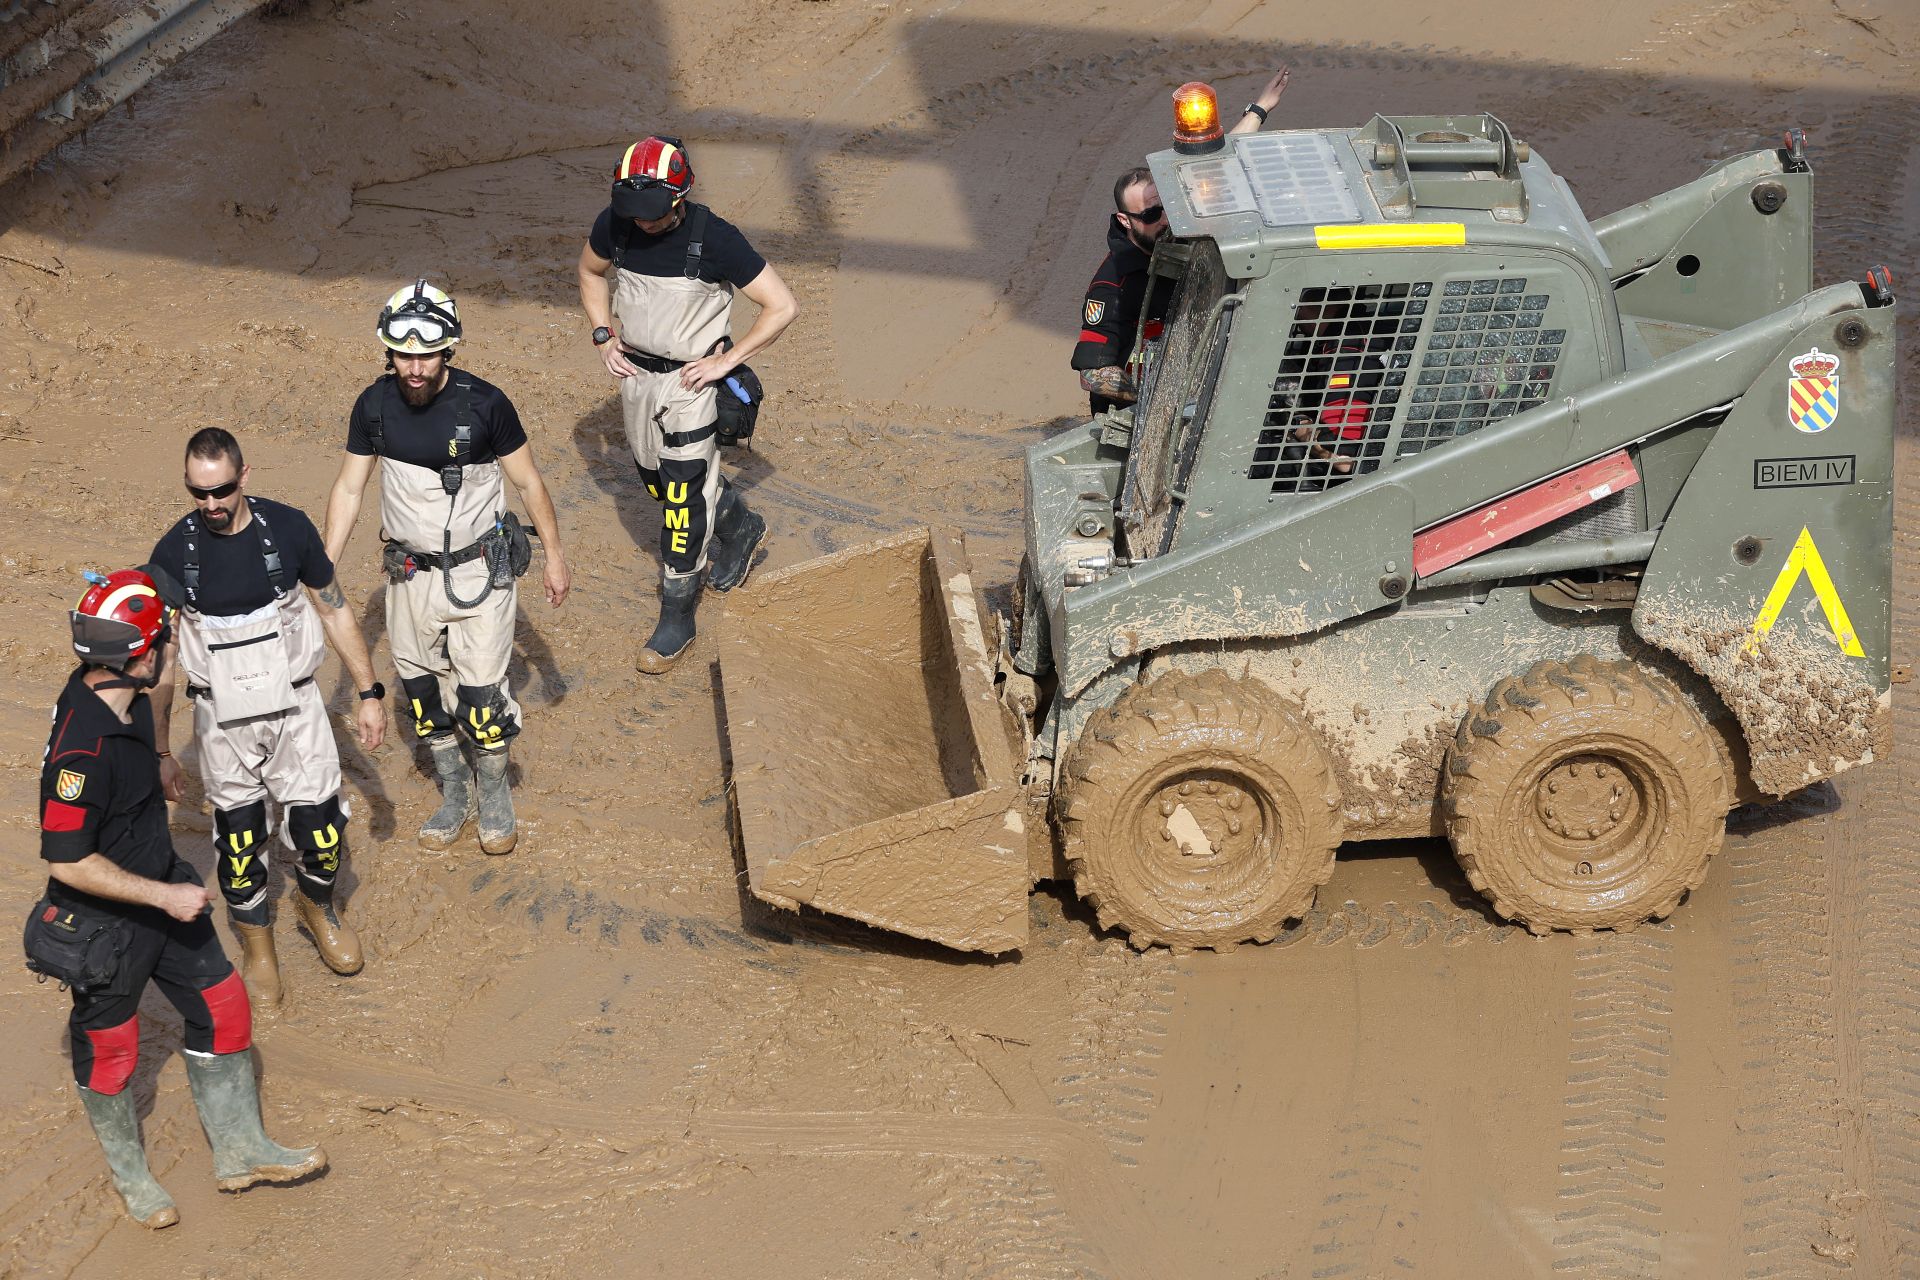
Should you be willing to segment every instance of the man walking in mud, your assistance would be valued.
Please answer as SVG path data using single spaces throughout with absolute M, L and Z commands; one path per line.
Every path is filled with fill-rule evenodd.
M 1137 396 L 1138 364 L 1133 346 L 1143 311 L 1147 312 L 1143 338 L 1158 339 L 1171 292 L 1163 287 L 1149 297 L 1149 265 L 1154 248 L 1168 232 L 1164 208 L 1150 172 L 1145 166 L 1129 169 L 1116 180 L 1113 192 L 1115 211 L 1108 222 L 1107 251 L 1083 298 L 1080 334 L 1070 361 L 1095 413 L 1134 403 Z M 1262 128 L 1287 86 L 1291 69 L 1283 67 L 1274 74 L 1229 132 L 1238 134 Z
M 212 896 L 172 844 L 156 746 L 154 704 L 148 692 L 163 680 L 173 617 L 148 572 L 126 570 L 87 575 L 89 586 L 69 615 L 73 649 L 80 662 L 58 699 L 43 765 L 40 800 L 41 854 L 50 871 L 46 893 L 30 914 L 23 940 L 30 968 L 70 989 L 69 1043 L 77 1089 L 129 1216 L 152 1230 L 179 1222 L 173 1200 L 148 1169 L 131 1087 L 139 1052 L 138 1006 L 150 980 L 182 1015 L 187 1080 L 212 1150 L 218 1188 L 233 1192 L 260 1182 L 290 1182 L 326 1169 L 328 1160 L 320 1148 L 288 1149 L 267 1138 L 262 1127 L 251 1042 L 251 1013 L 246 985 L 223 953 L 208 914 Z
M 659 623 L 635 657 L 639 672 L 659 675 L 671 669 L 690 644 L 702 570 L 715 592 L 726 592 L 746 581 L 767 526 L 720 473 L 718 449 L 723 397 L 738 396 L 746 360 L 776 340 L 798 314 L 798 304 L 782 278 L 731 223 L 688 199 L 695 177 L 685 144 L 673 137 L 650 136 L 628 148 L 616 170 L 610 206 L 598 216 L 579 258 L 580 298 L 606 369 L 618 380 L 626 436 L 649 494 L 663 503 Z M 733 290 L 738 289 L 761 310 L 737 345 L 728 334 Z
M 214 808 L 215 873 L 244 953 L 242 967 L 251 993 L 269 1005 L 280 1003 L 282 990 L 270 912 L 269 799 L 280 808 L 280 840 L 295 856 L 295 915 L 329 968 L 343 976 L 358 973 L 364 963 L 358 937 L 340 916 L 337 879 L 347 853 L 347 806 L 342 797 L 339 752 L 316 676 L 326 643 L 331 643 L 358 692 L 357 729 L 362 747 L 375 749 L 386 737 L 385 689 L 375 680 L 368 649 L 312 522 L 299 509 L 246 493 L 251 471 L 233 434 L 212 426 L 195 433 L 185 449 L 185 483 L 195 507 L 159 540 L 151 556 L 163 596 L 181 619 L 152 702 L 162 781 L 169 799 L 181 799 L 182 768 L 169 750 L 174 668 L 184 669 L 204 790 Z
M 474 375 L 451 368 L 452 348 L 464 337 L 455 300 L 423 279 L 392 294 L 375 327 L 391 370 L 362 392 L 352 409 L 345 455 L 328 501 L 325 552 L 337 563 L 359 514 L 365 486 L 379 462 L 389 644 L 418 739 L 425 741 L 442 788 L 442 803 L 418 830 L 418 844 L 435 851 L 451 847 L 469 822 L 477 822 L 479 845 L 488 854 L 506 854 L 516 846 L 517 828 L 508 775 L 510 743 L 521 732 L 521 713 L 507 680 L 517 607 L 517 579 L 531 567 L 531 543 L 517 516 L 507 510 L 502 476 L 516 487 L 543 544 L 545 598 L 557 609 L 569 594 L 571 580 L 551 500 L 517 411 L 503 391 Z

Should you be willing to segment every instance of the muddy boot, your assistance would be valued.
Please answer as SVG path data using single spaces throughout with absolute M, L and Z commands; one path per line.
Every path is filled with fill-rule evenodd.
M 636 670 L 646 674 L 662 674 L 670 670 L 692 642 L 695 633 L 694 616 L 700 585 L 699 575 L 676 577 L 663 574 L 661 590 L 661 614 L 653 634 L 639 652 L 635 661 Z
M 420 846 L 434 850 L 446 850 L 458 839 L 465 826 L 475 815 L 474 773 L 456 734 L 448 732 L 429 739 L 428 743 L 442 790 L 442 804 L 418 831 L 417 841 Z
M 354 930 L 340 919 L 332 899 L 331 884 L 323 892 L 326 901 L 320 901 L 308 895 L 306 882 L 302 880 L 298 884 L 292 900 L 300 926 L 310 937 L 324 963 L 337 974 L 350 975 L 360 972 L 364 962 L 359 940 Z
M 271 923 L 251 924 L 232 919 L 232 927 L 243 949 L 241 971 L 243 980 L 254 1002 L 262 1006 L 276 1006 L 281 1003 L 283 991 Z
M 488 855 L 502 855 L 511 852 L 517 843 L 516 821 L 511 792 L 507 777 L 508 749 L 502 748 L 479 753 L 476 767 L 478 794 L 478 823 L 481 848 Z
M 221 1191 L 239 1191 L 262 1181 L 276 1183 L 291 1182 L 327 1168 L 327 1158 L 319 1146 L 295 1150 L 278 1145 L 265 1135 L 262 1125 L 251 1051 L 208 1056 L 188 1052 L 185 1057 L 190 1088 L 213 1152 L 216 1181 Z
M 143 1226 L 155 1230 L 175 1225 L 180 1219 L 170 1196 L 151 1174 L 145 1155 L 130 1087 L 110 1096 L 78 1085 L 78 1089 L 93 1129 L 105 1153 L 113 1184 L 123 1200 L 129 1215 Z
M 732 486 L 728 484 L 718 500 L 713 540 L 709 550 L 708 587 L 717 593 L 725 593 L 743 584 L 752 570 L 754 558 L 764 541 L 767 527 L 764 518 L 751 511 Z

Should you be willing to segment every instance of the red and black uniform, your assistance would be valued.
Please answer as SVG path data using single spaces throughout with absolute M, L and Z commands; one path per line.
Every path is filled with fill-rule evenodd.
M 1083 300 L 1080 336 L 1070 363 L 1076 372 L 1128 364 L 1144 304 L 1148 314 L 1144 336 L 1149 340 L 1159 338 L 1170 291 L 1163 283 L 1148 303 L 1150 254 L 1131 240 L 1117 214 L 1110 218 L 1107 237 L 1109 252 L 1095 273 Z M 1091 411 L 1097 413 L 1121 403 L 1097 393 L 1091 395 Z
M 137 693 L 123 722 L 82 678 L 83 666 L 71 676 L 56 705 L 41 784 L 41 856 L 50 863 L 76 863 L 96 852 L 131 874 L 168 883 L 202 883 L 200 875 L 174 851 L 155 747 L 152 713 L 146 693 Z M 245 986 L 220 947 L 209 914 L 183 924 L 157 908 L 103 899 L 50 878 L 47 897 L 60 910 L 120 920 L 123 946 L 117 977 L 106 989 L 74 994 L 69 1024 L 74 1075 L 80 1085 L 102 1094 L 119 1094 L 133 1073 L 138 1054 L 137 1006 L 149 978 L 184 1016 L 186 1050 L 202 1054 L 234 1054 L 251 1046 L 251 1017 Z

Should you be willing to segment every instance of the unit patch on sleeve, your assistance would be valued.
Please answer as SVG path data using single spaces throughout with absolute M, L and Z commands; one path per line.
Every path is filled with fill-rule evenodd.
M 1085 324 L 1089 327 L 1097 326 L 1103 319 L 1107 303 L 1103 300 L 1088 299 L 1085 303 L 1084 315 L 1085 319 Z
M 70 801 L 77 799 L 82 793 L 85 781 L 84 775 L 74 771 L 64 769 L 59 772 L 56 781 L 56 794 L 61 800 Z
M 1790 425 L 1801 432 L 1818 433 L 1833 425 L 1840 409 L 1839 357 L 1821 352 L 1817 347 L 1789 361 L 1790 377 L 1788 384 L 1787 412 Z

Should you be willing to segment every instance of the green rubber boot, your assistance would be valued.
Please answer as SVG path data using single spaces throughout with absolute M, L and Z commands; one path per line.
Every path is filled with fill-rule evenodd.
M 503 855 L 512 851 L 517 841 L 516 817 L 508 778 L 508 748 L 503 747 L 478 752 L 476 761 L 478 832 L 482 851 L 490 855 Z
M 417 842 L 422 848 L 444 850 L 452 846 L 476 814 L 475 775 L 457 735 L 450 731 L 428 738 L 428 744 L 442 790 L 442 803 L 417 832 Z
M 263 1131 L 251 1051 L 208 1056 L 192 1053 L 184 1055 L 190 1087 L 212 1150 L 217 1187 L 223 1191 L 239 1191 L 260 1182 L 279 1183 L 295 1181 L 327 1168 L 327 1157 L 319 1146 L 295 1150 L 275 1144 Z
M 112 1179 L 130 1217 L 143 1226 L 155 1230 L 175 1225 L 180 1219 L 171 1197 L 153 1177 L 147 1164 L 130 1087 L 116 1094 L 103 1094 L 79 1085 L 78 1090 L 94 1131 L 105 1154 Z

